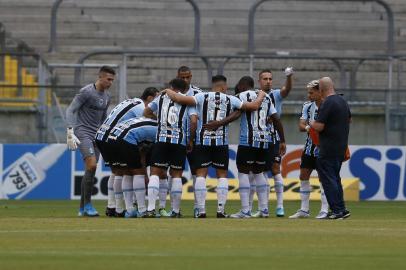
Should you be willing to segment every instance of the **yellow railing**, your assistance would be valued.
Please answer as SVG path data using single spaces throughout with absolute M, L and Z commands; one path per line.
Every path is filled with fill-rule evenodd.
M 39 89 L 37 80 L 35 76 L 29 73 L 25 67 L 21 68 L 21 82 L 18 81 L 18 60 L 13 58 L 6 54 L 3 58 L 4 81 L 0 81 L 0 106 L 14 107 L 29 106 L 33 106 L 38 103 L 39 95 Z M 51 91 L 47 88 L 47 104 L 50 105 L 51 103 Z

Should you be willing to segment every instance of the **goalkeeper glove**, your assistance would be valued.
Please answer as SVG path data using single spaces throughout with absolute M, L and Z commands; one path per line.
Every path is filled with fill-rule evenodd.
M 67 130 L 67 141 L 68 149 L 71 150 L 75 150 L 77 149 L 79 144 L 80 144 L 80 140 L 76 137 L 73 131 L 73 129 L 72 127 L 68 127 Z

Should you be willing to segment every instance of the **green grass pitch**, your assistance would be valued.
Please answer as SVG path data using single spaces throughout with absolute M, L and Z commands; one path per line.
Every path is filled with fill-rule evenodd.
M 406 269 L 406 202 L 358 202 L 348 203 L 348 207 L 352 212 L 352 217 L 346 220 L 293 220 L 273 217 L 266 219 L 228 220 L 211 218 L 198 220 L 191 218 L 192 202 L 186 201 L 182 202 L 183 213 L 187 216 L 182 219 L 118 219 L 102 217 L 98 218 L 76 218 L 77 201 L 0 201 L 0 269 L 68 269 L 72 270 L 89 269 L 249 269 L 398 269 Z M 288 215 L 293 213 L 299 207 L 299 202 L 285 202 L 285 208 Z M 233 201 L 228 203 L 227 207 L 229 214 L 238 210 L 239 202 Z M 319 202 L 311 202 L 312 217 L 319 211 Z M 215 212 L 215 202 L 211 201 L 208 205 L 208 213 L 211 217 Z M 104 209 L 105 202 L 99 201 L 94 203 L 101 213 Z

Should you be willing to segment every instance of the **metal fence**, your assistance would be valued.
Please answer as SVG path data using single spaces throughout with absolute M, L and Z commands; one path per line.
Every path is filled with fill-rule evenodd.
M 191 5 L 194 13 L 194 35 L 193 48 L 181 50 L 141 50 L 137 49 L 121 50 L 95 50 L 82 55 L 75 64 L 47 64 L 38 54 L 28 53 L 4 53 L 5 35 L 0 22 L 0 61 L 4 64 L 6 55 L 18 62 L 15 70 L 13 65 L 0 65 L 0 81 L 5 82 L 0 85 L 0 102 L 10 107 L 13 103 L 22 106 L 32 105 L 38 112 L 39 141 L 46 141 L 46 130 L 63 121 L 63 108 L 59 101 L 63 100 L 65 105 L 88 79 L 90 73 L 95 75 L 105 56 L 117 56 L 112 62 L 106 63 L 115 67 L 118 73 L 116 87 L 118 91 L 113 93 L 113 101 L 117 102 L 142 90 L 138 89 L 134 93 L 133 88 L 150 84 L 162 86 L 175 76 L 177 67 L 182 61 L 194 63 L 194 77 L 203 88 L 210 88 L 211 76 L 215 74 L 224 74 L 235 79 L 244 75 L 255 76 L 262 67 L 270 67 L 281 74 L 283 64 L 302 62 L 322 62 L 324 67 L 337 83 L 337 88 L 353 106 L 365 106 L 374 108 L 369 113 L 385 114 L 385 141 L 388 142 L 388 130 L 401 130 L 405 128 L 401 120 L 404 115 L 406 102 L 405 86 L 402 79 L 406 70 L 405 63 L 406 57 L 395 55 L 394 48 L 394 19 L 392 10 L 386 2 L 381 0 L 344 0 L 348 2 L 374 2 L 383 7 L 386 13 L 388 22 L 387 39 L 387 49 L 379 56 L 375 55 L 359 57 L 334 57 L 319 55 L 283 55 L 255 52 L 255 14 L 261 4 L 272 0 L 258 0 L 253 3 L 249 11 L 248 38 L 248 47 L 245 53 L 230 55 L 207 55 L 200 53 L 200 10 L 195 0 L 184 0 Z M 359 76 L 367 64 L 374 61 L 384 68 L 380 73 L 383 79 L 372 85 L 361 85 Z M 55 52 L 57 48 L 57 12 L 63 0 L 55 0 L 51 12 L 49 52 Z M 305 83 L 312 78 L 302 77 L 296 84 L 286 104 L 294 107 L 305 99 L 304 88 Z M 148 70 L 155 74 L 152 79 L 140 83 L 133 79 L 137 76 L 136 70 Z M 67 70 L 72 76 L 70 83 L 58 83 L 58 75 L 61 70 Z M 36 83 L 27 83 L 27 74 L 33 75 Z M 5 80 L 6 74 L 13 74 L 13 80 Z M 59 128 L 55 128 L 54 135 L 57 139 Z M 311 0 L 315 2 L 320 1 L 324 2 L 330 0 Z M 97 63 L 89 63 L 91 59 Z

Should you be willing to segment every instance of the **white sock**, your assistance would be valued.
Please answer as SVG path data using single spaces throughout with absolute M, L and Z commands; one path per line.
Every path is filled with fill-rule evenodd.
M 277 200 L 277 208 L 283 208 L 283 191 L 284 193 L 283 179 L 281 175 L 282 174 L 278 174 L 274 176 L 274 180 L 276 196 Z
M 140 212 L 145 212 L 146 210 L 146 198 L 145 189 L 146 191 L 145 184 L 145 176 L 143 175 L 134 175 L 133 178 L 133 188 L 135 197 L 137 202 L 138 210 Z
M 122 181 L 123 177 L 121 176 L 115 176 L 113 188 L 114 188 L 115 199 L 116 205 L 116 212 L 118 213 L 122 213 L 124 210 L 123 191 L 122 190 Z
M 172 185 L 171 192 L 173 199 L 173 206 L 172 210 L 176 213 L 179 213 L 180 209 L 181 198 L 182 194 L 182 179 L 180 178 L 172 178 Z
M 301 210 L 308 212 L 309 210 L 309 197 L 310 199 L 311 186 L 309 180 L 301 180 L 300 183 L 300 188 L 301 206 Z
M 170 199 L 170 206 L 172 210 L 173 208 L 173 199 L 172 195 L 170 191 L 172 190 L 172 186 L 173 180 L 172 182 L 172 177 L 168 175 L 168 188 Z
M 124 175 L 122 182 L 122 187 L 125 204 L 125 209 L 126 207 L 127 212 L 132 212 L 134 209 L 134 205 L 133 207 L 134 202 L 134 198 L 133 183 L 132 184 L 133 176 L 128 175 Z
M 159 208 L 165 208 L 166 206 L 166 202 L 168 191 L 168 181 L 165 177 L 164 179 L 160 179 L 159 184 Z
M 194 198 L 194 209 L 197 209 L 198 207 L 198 203 L 196 197 L 195 191 L 196 177 L 197 179 L 196 175 L 192 175 L 193 186 Z
M 224 213 L 225 209 L 225 205 L 227 201 L 228 189 L 228 178 L 219 178 L 218 180 L 217 191 L 218 207 L 217 211 L 220 212 Z
M 157 175 L 153 175 L 149 177 L 148 192 L 148 211 L 150 211 L 155 210 L 155 206 L 159 191 L 159 178 Z
M 268 199 L 267 192 L 267 182 L 265 178 L 264 177 L 263 173 L 259 173 L 261 174 L 255 174 L 256 190 L 258 198 L 259 209 L 263 211 L 264 210 L 268 210 L 268 204 L 267 197 Z
M 250 187 L 249 200 L 249 210 L 252 211 L 253 209 L 253 204 L 254 196 L 256 192 L 256 186 L 254 174 L 251 171 L 249 174 Z
M 329 205 L 326 197 L 324 191 L 322 184 L 320 183 L 321 200 L 321 211 L 328 213 L 329 209 Z
M 204 177 L 196 177 L 196 179 L 194 191 L 195 195 L 195 199 L 197 203 L 197 209 L 198 209 L 200 213 L 205 213 L 205 204 L 207 192 L 206 183 L 206 178 Z
M 239 183 L 239 191 L 242 209 L 240 209 L 244 212 L 248 212 L 249 210 L 249 200 L 250 186 L 249 175 L 247 174 L 242 173 L 238 173 Z
M 263 174 L 266 181 L 267 187 L 267 201 L 270 202 L 270 186 L 269 181 L 268 174 L 269 173 L 265 172 Z
M 107 187 L 108 185 L 108 202 L 107 207 L 110 208 L 114 208 L 116 207 L 115 200 L 114 188 L 113 187 L 115 175 L 113 174 L 111 174 L 108 180 Z

